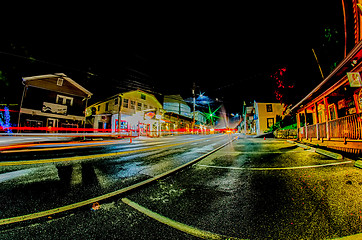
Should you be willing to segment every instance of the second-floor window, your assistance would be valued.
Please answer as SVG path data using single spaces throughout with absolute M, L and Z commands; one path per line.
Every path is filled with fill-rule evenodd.
M 141 111 L 142 109 L 142 103 L 137 103 L 137 111 Z
M 72 106 L 73 104 L 73 98 L 71 97 L 61 95 L 57 95 L 56 102 L 58 104 L 66 105 L 68 106 Z
M 273 104 L 268 104 L 266 105 L 267 111 L 268 112 L 273 112 L 272 105 Z
M 128 108 L 129 100 L 130 99 L 123 99 L 123 106 L 124 108 Z
M 130 102 L 130 107 L 131 109 L 135 109 L 135 104 L 136 102 L 132 100 Z
M 109 109 L 109 103 L 108 101 L 105 105 L 105 111 L 108 111 Z

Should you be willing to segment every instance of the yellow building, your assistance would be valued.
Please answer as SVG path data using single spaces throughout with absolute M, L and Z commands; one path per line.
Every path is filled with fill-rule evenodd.
M 284 108 L 282 104 L 280 103 L 261 103 L 254 101 L 254 105 L 255 113 L 254 117 L 255 123 L 255 130 L 257 134 L 262 134 L 272 126 L 278 121 L 282 119 L 283 110 Z
M 140 90 L 136 90 L 118 94 L 92 105 L 87 108 L 87 116 L 92 116 L 93 123 L 93 129 L 102 129 L 111 132 L 115 132 L 119 130 L 124 131 L 128 131 L 139 132 L 139 134 L 146 134 L 147 132 L 151 133 L 160 131 L 160 123 L 162 115 L 162 106 L 155 96 Z M 121 125 L 117 126 L 120 119 Z M 122 112 L 119 117 L 118 112 Z

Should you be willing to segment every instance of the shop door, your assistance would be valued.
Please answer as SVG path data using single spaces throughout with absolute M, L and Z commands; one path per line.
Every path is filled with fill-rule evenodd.
M 47 123 L 48 131 L 51 132 L 55 132 L 57 131 L 53 131 L 55 130 L 51 128 L 57 128 L 58 126 L 58 119 L 50 118 L 47 119 Z

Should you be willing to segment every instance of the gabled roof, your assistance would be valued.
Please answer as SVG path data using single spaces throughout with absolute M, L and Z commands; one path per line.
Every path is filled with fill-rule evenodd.
M 185 100 L 184 100 L 180 94 L 176 94 L 172 95 L 164 95 L 164 102 L 173 102 L 187 104 Z
M 23 80 L 23 84 L 27 86 L 31 86 L 33 87 L 40 88 L 52 91 L 61 92 L 73 95 L 79 96 L 88 97 L 88 98 L 93 95 L 92 93 L 70 78 L 68 77 L 63 73 L 54 73 L 56 74 L 37 75 L 39 76 L 24 77 Z M 64 84 L 64 88 L 63 86 L 59 86 L 57 85 L 57 81 L 58 79 L 62 79 L 68 82 L 70 84 Z
M 103 99 L 94 103 L 89 107 L 94 106 L 95 106 L 104 102 L 106 102 L 119 96 L 123 97 L 125 95 L 131 94 L 135 92 L 141 93 L 147 95 L 151 97 L 161 106 L 163 105 L 159 102 L 159 101 L 153 94 L 137 89 L 138 90 L 133 90 L 116 94 L 109 97 Z

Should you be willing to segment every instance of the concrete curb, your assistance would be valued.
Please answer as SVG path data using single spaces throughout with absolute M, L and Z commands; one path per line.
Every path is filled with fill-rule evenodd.
M 339 160 L 343 159 L 343 156 L 340 154 L 325 150 L 313 147 L 308 146 L 300 143 L 289 140 L 286 141 L 289 143 L 296 144 L 298 146 L 303 148 L 307 150 L 310 150 L 317 153 L 333 158 Z
M 358 234 L 342 237 L 339 237 L 331 239 L 329 240 L 357 240 L 362 239 L 362 233 L 358 233 Z
M 356 161 L 354 166 L 360 168 L 362 168 L 362 160 L 358 160 Z

